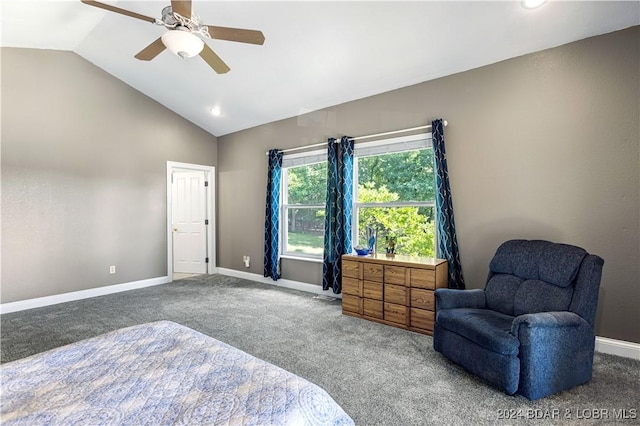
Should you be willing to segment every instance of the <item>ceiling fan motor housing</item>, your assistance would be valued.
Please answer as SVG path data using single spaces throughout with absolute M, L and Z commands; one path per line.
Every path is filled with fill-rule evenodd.
M 172 6 L 166 6 L 162 11 L 162 24 L 169 29 L 176 29 L 183 26 L 187 31 L 194 32 L 198 32 L 202 31 L 201 27 L 203 26 L 198 15 L 192 12 L 191 16 L 183 16 L 173 11 Z
M 171 6 L 168 6 L 164 7 L 161 14 L 162 16 L 162 21 L 165 26 L 169 28 L 174 28 L 179 25 L 179 22 L 175 17 Z

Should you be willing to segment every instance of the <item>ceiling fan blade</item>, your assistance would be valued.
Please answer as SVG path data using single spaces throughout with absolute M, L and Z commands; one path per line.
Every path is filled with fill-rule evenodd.
M 211 38 L 215 39 L 239 42 L 261 45 L 264 43 L 265 37 L 261 31 L 214 26 L 207 26 Z
M 182 17 L 190 19 L 192 15 L 191 0 L 171 0 L 172 11 L 182 16 Z
M 217 72 L 215 73 L 222 74 L 227 73 L 230 69 L 215 52 L 209 48 L 209 47 L 205 42 L 203 50 L 200 53 L 200 55 L 205 61 L 212 68 Z
M 153 42 L 142 50 L 137 54 L 136 53 L 135 58 L 140 60 L 149 61 L 155 58 L 159 54 L 166 48 L 161 38 L 159 38 Z
M 99 2 L 97 1 L 81 0 L 82 3 L 92 6 L 121 14 L 138 19 L 140 19 L 151 23 L 155 23 L 157 19 L 143 15 L 120 8 Z

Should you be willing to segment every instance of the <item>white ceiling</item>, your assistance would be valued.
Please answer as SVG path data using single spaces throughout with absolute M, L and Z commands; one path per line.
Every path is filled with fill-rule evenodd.
M 1 46 L 65 50 L 74 52 L 216 136 L 220 136 L 244 129 L 485 65 L 558 45 L 640 24 L 640 1 L 551 1 L 536 10 L 525 10 L 519 1 L 443 1 L 343 1 L 325 2 L 219 1 L 193 0 L 193 9 L 205 24 L 262 30 L 266 39 L 263 46 L 215 40 L 205 41 L 232 69 L 227 74 L 217 75 L 200 57 L 184 60 L 165 51 L 150 62 L 137 61 L 134 55 L 161 35 L 166 29 L 146 22 L 85 5 L 78 0 L 1 0 Z M 103 2 L 158 19 L 168 1 L 108 1 Z M 223 114 L 215 118 L 208 111 L 217 105 Z

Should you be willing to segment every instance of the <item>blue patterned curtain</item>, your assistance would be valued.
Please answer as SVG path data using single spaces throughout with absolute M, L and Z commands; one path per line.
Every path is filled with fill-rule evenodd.
M 432 139 L 434 154 L 434 167 L 436 190 L 436 205 L 438 246 L 437 253 L 437 257 L 448 260 L 449 272 L 448 288 L 464 289 L 465 285 L 463 277 L 455 228 L 454 216 L 452 198 L 449 180 L 445 147 L 443 121 L 439 119 L 432 122 Z
M 336 139 L 330 138 L 328 142 L 327 189 L 324 236 L 323 283 L 324 290 L 331 288 L 333 292 L 337 294 L 341 293 L 341 255 L 351 253 L 352 249 L 352 230 L 351 221 L 352 217 L 353 185 L 354 142 L 347 137 L 342 137 L 340 143 L 336 143 Z
M 279 151 L 275 149 L 269 151 L 268 158 L 268 169 L 266 199 L 265 232 L 264 261 L 264 277 L 270 277 L 274 280 L 278 280 L 280 276 L 278 272 L 279 248 L 279 225 L 280 203 L 281 173 L 283 154 Z

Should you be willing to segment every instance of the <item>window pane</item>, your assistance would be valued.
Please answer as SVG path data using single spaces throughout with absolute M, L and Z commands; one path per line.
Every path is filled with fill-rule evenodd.
M 432 149 L 417 150 L 358 158 L 358 182 L 360 191 L 360 186 L 371 189 L 386 192 L 376 197 L 381 199 L 365 200 L 360 193 L 358 194 L 359 202 L 390 201 L 432 201 L 435 197 L 434 190 L 433 153 Z
M 322 256 L 323 252 L 324 212 L 324 208 L 296 208 L 290 207 L 287 209 L 288 231 L 285 252 L 293 252 L 311 255 L 318 255 Z
M 287 192 L 289 204 L 308 204 L 323 205 L 326 200 L 326 186 L 327 166 L 326 162 L 307 165 L 289 168 L 287 169 L 288 175 L 288 185 Z
M 377 230 L 377 251 L 384 254 L 386 245 L 384 240 L 388 236 L 396 236 L 395 254 L 429 257 L 435 257 L 435 230 L 434 207 L 359 207 L 358 218 L 358 245 L 367 246 L 366 239 L 366 227 L 369 226 Z

